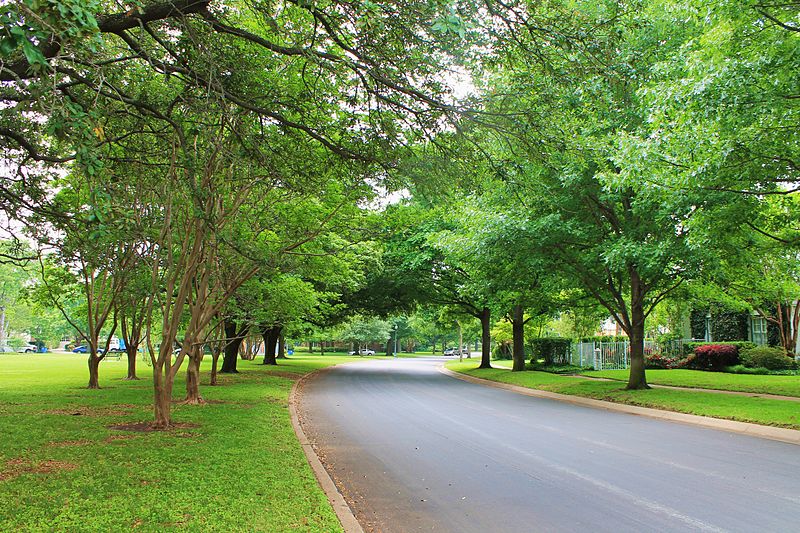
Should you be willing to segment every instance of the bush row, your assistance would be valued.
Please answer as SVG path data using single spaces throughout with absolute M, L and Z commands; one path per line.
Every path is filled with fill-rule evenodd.
M 781 348 L 757 346 L 749 342 L 729 342 L 708 344 L 696 343 L 691 354 L 685 357 L 671 357 L 659 354 L 647 354 L 645 359 L 646 367 L 656 369 L 666 369 L 683 368 L 712 371 L 732 371 L 740 373 L 757 373 L 744 371 L 741 369 L 764 369 L 764 373 L 772 371 L 791 370 L 797 368 L 796 361 Z

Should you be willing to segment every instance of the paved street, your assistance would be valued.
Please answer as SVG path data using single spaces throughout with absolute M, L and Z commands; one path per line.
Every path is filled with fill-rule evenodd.
M 435 370 L 442 358 L 371 360 L 339 367 L 313 379 L 305 386 L 301 402 L 303 426 L 365 529 L 377 531 L 495 532 L 510 531 L 747 531 L 800 531 L 800 446 L 519 395 L 454 379 Z

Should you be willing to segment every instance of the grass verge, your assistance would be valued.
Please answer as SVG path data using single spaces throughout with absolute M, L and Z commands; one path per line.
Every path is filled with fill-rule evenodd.
M 136 531 L 339 531 L 341 526 L 317 483 L 294 434 L 288 412 L 288 395 L 295 380 L 309 371 L 354 359 L 349 357 L 303 355 L 280 361 L 278 367 L 266 367 L 250 361 L 239 361 L 241 374 L 220 376 L 221 386 L 200 388 L 208 404 L 201 406 L 174 406 L 174 419 L 184 425 L 168 432 L 138 433 L 109 429 L 108 425 L 152 420 L 150 367 L 140 366 L 141 381 L 124 381 L 126 361 L 101 362 L 101 390 L 85 390 L 88 374 L 84 356 L 75 354 L 1 355 L 0 360 L 0 477 L 0 530 Z M 181 399 L 185 384 L 177 380 L 175 398 Z M 204 363 L 203 384 L 208 382 L 208 366 Z
M 800 405 L 793 401 L 730 395 L 711 392 L 689 391 L 666 389 L 654 389 L 639 391 L 625 391 L 622 383 L 613 381 L 596 381 L 535 371 L 512 372 L 500 362 L 491 363 L 497 368 L 487 369 L 476 369 L 476 362 L 448 362 L 445 367 L 454 371 L 485 379 L 559 393 L 639 406 L 712 417 L 796 429 L 800 429 Z
M 733 374 L 718 372 L 707 372 L 694 370 L 675 369 L 671 370 L 647 370 L 648 383 L 662 385 L 701 388 L 730 391 L 783 395 L 787 396 L 800 397 L 800 376 L 764 375 Z M 591 377 L 600 377 L 623 381 L 628 381 L 628 370 L 606 370 L 593 372 L 587 375 Z

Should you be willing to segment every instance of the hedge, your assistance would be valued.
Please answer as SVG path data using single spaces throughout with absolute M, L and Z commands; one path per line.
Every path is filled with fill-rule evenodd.
M 571 339 L 559 337 L 532 338 L 529 342 L 532 357 L 531 362 L 535 364 L 538 359 L 544 359 L 546 365 L 559 364 L 569 364 L 571 360 Z

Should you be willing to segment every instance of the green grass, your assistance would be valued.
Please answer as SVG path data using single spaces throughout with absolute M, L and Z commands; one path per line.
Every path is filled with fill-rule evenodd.
M 241 374 L 220 376 L 222 387 L 201 387 L 202 396 L 212 402 L 202 406 L 174 406 L 174 421 L 197 425 L 167 432 L 139 433 L 107 429 L 110 424 L 152 420 L 150 367 L 140 365 L 139 374 L 146 379 L 134 382 L 124 381 L 126 361 L 101 362 L 101 390 L 85 390 L 88 377 L 84 354 L 0 355 L 0 365 L 0 531 L 26 530 L 111 531 L 135 529 L 139 531 L 339 531 L 341 526 L 316 481 L 293 432 L 288 413 L 288 396 L 295 376 L 354 358 L 337 356 L 299 355 L 270 368 L 248 361 L 239 361 Z M 182 377 L 176 384 L 175 399 L 181 398 L 185 387 Z M 208 363 L 204 361 L 203 384 L 208 382 Z
M 622 383 L 614 381 L 596 381 L 535 371 L 511 372 L 506 361 L 493 361 L 494 369 L 476 369 L 477 362 L 447 362 L 447 368 L 476 377 L 564 394 L 579 396 L 627 404 L 699 415 L 796 429 L 800 429 L 800 403 L 793 401 L 730 395 L 711 392 L 685 391 L 669 389 L 654 389 L 639 391 L 625 391 Z M 781 377 L 777 376 L 746 376 L 751 377 Z
M 767 394 L 771 394 L 800 397 L 800 376 L 762 375 L 733 374 L 717 372 L 708 372 L 693 370 L 676 369 L 672 370 L 646 370 L 648 383 L 653 384 L 686 387 Z M 585 374 L 592 377 L 600 377 L 618 380 L 627 381 L 628 375 L 628 370 L 606 370 Z

